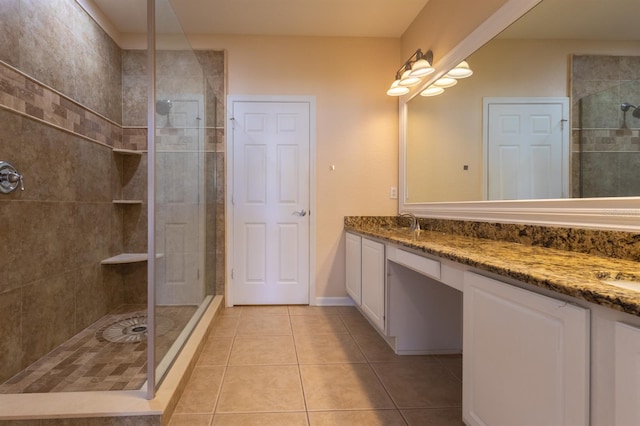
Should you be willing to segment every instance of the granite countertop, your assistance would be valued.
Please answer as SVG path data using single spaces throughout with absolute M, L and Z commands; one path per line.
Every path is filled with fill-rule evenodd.
M 640 292 L 625 289 L 601 282 L 601 280 L 617 280 L 640 281 L 640 263 L 630 260 L 605 257 L 563 250 L 447 233 L 422 230 L 417 240 L 413 238 L 409 229 L 405 227 L 351 223 L 345 223 L 345 230 L 450 260 L 482 270 L 490 272 L 562 294 L 570 296 L 640 317 Z

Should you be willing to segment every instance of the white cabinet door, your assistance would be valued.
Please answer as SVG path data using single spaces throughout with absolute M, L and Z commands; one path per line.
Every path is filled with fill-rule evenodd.
M 364 314 L 368 317 L 370 321 L 382 331 L 385 331 L 385 249 L 384 244 L 363 238 L 362 239 L 362 291 L 361 308 Z
M 534 426 L 547 425 L 568 426 L 589 424 L 589 311 L 585 309 L 472 273 L 468 271 L 465 275 L 464 301 L 463 372 L 463 417 L 466 425 L 501 426 Z
M 615 328 L 615 426 L 619 426 L 640 425 L 640 329 L 623 323 L 617 322 Z
M 346 233 L 346 290 L 348 294 L 359 307 L 361 304 L 361 297 L 362 281 L 361 273 L 362 269 L 361 262 L 361 237 L 357 235 L 349 233 Z

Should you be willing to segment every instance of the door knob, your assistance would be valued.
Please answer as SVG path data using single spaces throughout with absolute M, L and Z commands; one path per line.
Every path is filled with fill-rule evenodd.
M 301 209 L 301 210 L 292 212 L 294 213 L 291 214 L 294 215 L 302 217 L 306 216 L 307 213 L 305 209 Z

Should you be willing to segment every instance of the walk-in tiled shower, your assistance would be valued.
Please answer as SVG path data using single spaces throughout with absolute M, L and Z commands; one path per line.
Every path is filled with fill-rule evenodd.
M 155 156 L 148 155 L 147 87 L 150 73 L 146 50 L 123 48 L 74 0 L 38 1 L 11 0 L 0 3 L 0 161 L 10 162 L 22 177 L 24 188 L 0 196 L 0 393 L 16 393 L 138 389 L 146 382 L 148 316 L 155 315 L 155 358 L 158 365 L 201 304 L 224 291 L 224 81 L 224 51 L 192 51 L 185 39 L 176 33 L 169 49 L 158 39 L 155 65 Z M 148 311 L 147 261 L 149 188 L 154 188 L 155 305 Z M 155 157 L 155 182 L 148 182 L 148 160 Z M 168 2 L 159 1 L 158 13 L 171 12 Z

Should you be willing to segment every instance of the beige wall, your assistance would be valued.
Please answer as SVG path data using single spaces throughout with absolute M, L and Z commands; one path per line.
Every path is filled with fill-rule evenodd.
M 400 61 L 400 39 L 234 36 L 233 36 L 191 38 L 194 49 L 226 49 L 228 56 L 228 93 L 232 95 L 315 95 L 317 108 L 316 157 L 316 207 L 315 215 L 317 227 L 316 259 L 316 297 L 346 297 L 344 283 L 344 261 L 343 220 L 345 215 L 394 215 L 397 211 L 397 201 L 389 199 L 390 186 L 397 187 L 398 117 L 398 100 L 385 94 Z M 335 165 L 335 171 L 330 170 L 330 165 Z
M 402 37 L 402 58 L 407 59 L 417 48 L 433 51 L 435 64 L 504 4 L 507 0 L 429 0 L 426 5 L 407 30 Z
M 502 40 L 498 39 L 487 44 L 468 59 L 475 75 L 460 81 L 457 86 L 446 90 L 444 94 L 433 98 L 417 97 L 409 102 L 409 125 L 408 138 L 410 146 L 409 183 L 410 202 L 428 201 L 469 201 L 482 199 L 482 131 L 483 97 L 569 97 L 570 54 L 606 54 L 617 55 L 632 54 L 637 51 L 637 42 L 588 42 L 576 40 Z M 468 171 L 463 170 L 464 163 L 470 166 Z M 425 182 L 425 185 L 417 185 L 416 181 Z

